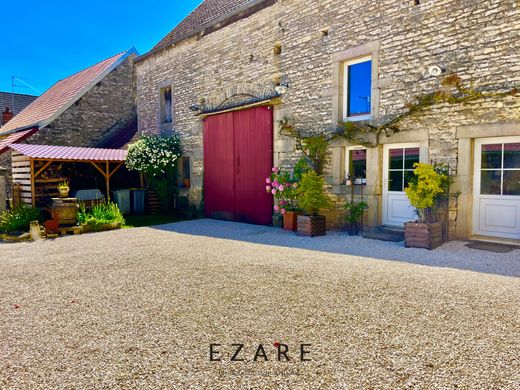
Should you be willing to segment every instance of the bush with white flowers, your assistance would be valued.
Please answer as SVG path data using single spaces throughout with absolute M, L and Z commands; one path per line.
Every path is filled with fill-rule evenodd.
M 128 152 L 126 160 L 126 165 L 129 170 L 135 170 L 145 174 L 149 188 L 153 190 L 159 197 L 163 211 L 168 212 L 172 211 L 178 189 L 177 180 L 177 161 L 181 155 L 180 142 L 178 136 L 158 136 L 143 134 L 137 141 L 129 146 Z
M 157 136 L 144 134 L 134 143 L 129 146 L 126 162 L 127 169 L 134 170 L 153 176 L 160 176 L 168 173 L 175 165 L 177 160 L 181 154 L 179 138 L 176 136 Z

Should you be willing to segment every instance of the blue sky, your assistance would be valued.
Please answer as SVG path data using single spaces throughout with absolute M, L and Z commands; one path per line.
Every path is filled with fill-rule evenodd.
M 142 55 L 154 45 L 199 4 L 202 0 L 154 0 L 150 1 L 122 0 L 19 0 L 15 2 L 2 2 L 1 28 L 3 32 L 2 47 L 0 51 L 0 91 L 11 91 L 11 76 L 15 75 L 37 89 L 43 92 L 58 80 L 120 52 L 135 46 Z M 14 91 L 20 93 L 39 94 L 29 88 L 18 86 Z M 10 16 L 6 15 L 7 9 L 13 7 Z

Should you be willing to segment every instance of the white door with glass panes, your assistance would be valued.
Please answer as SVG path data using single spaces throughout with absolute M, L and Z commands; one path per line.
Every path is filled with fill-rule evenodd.
M 421 149 L 420 144 L 390 144 L 384 146 L 383 169 L 383 225 L 402 227 L 405 222 L 411 221 L 416 219 L 416 215 L 404 191 L 413 175 L 414 164 L 420 162 L 421 158 Z
M 475 145 L 474 201 L 473 224 L 473 234 L 516 239 L 520 239 L 520 137 L 502 137 L 476 140 Z

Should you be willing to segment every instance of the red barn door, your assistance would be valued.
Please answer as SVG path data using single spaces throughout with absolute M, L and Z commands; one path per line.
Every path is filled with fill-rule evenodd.
M 212 116 L 205 119 L 204 136 L 204 191 L 206 216 L 211 218 L 224 219 L 257 224 L 270 224 L 272 213 L 272 197 L 265 192 L 265 179 L 269 174 L 272 166 L 273 148 L 272 111 L 266 106 L 257 108 Z

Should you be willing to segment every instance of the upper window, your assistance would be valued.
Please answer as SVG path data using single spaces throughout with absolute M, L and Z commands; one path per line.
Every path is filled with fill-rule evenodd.
M 173 111 L 172 102 L 172 90 L 171 85 L 160 89 L 160 115 L 161 123 L 172 123 L 172 116 Z
M 353 120 L 360 120 L 367 119 L 371 116 L 372 94 L 372 60 L 370 56 L 352 61 L 344 62 L 344 119 Z

